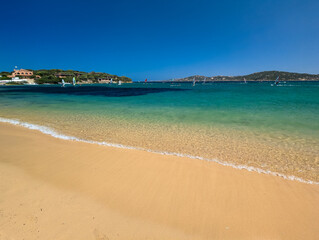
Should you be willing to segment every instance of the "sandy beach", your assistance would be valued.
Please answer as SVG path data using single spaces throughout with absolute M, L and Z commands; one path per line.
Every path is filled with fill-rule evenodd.
M 312 239 L 318 239 L 319 231 L 319 186 L 286 180 L 282 178 L 223 166 L 214 163 L 174 156 L 170 156 L 136 150 L 123 149 L 57 139 L 33 130 L 1 123 L 0 128 L 0 239 L 155 239 Z

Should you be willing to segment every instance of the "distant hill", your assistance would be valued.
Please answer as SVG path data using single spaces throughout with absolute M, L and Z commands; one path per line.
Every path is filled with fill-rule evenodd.
M 206 77 L 206 81 L 243 81 L 245 77 L 246 81 L 273 81 L 279 76 L 281 81 L 319 81 L 319 74 L 318 74 L 297 73 L 278 71 L 262 71 L 264 72 L 259 72 L 246 75 L 236 76 L 220 76 Z M 177 81 L 193 81 L 193 77 L 197 81 L 203 81 L 205 78 L 205 76 L 197 75 L 193 76 L 191 76 L 183 78 L 177 79 L 174 80 Z

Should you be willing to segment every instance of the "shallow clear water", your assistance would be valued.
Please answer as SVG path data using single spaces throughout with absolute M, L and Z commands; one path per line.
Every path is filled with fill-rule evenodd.
M 244 164 L 295 175 L 314 180 L 319 180 L 319 82 L 295 82 L 283 83 L 273 87 L 269 82 L 244 84 L 237 82 L 219 82 L 202 84 L 198 83 L 194 88 L 191 83 L 150 83 L 146 84 L 138 83 L 118 85 L 89 85 L 60 87 L 51 85 L 37 86 L 6 86 L 0 87 L 0 117 L 13 118 L 54 128 L 63 133 L 86 139 L 119 143 L 162 151 L 169 151 L 219 159 L 237 164 Z

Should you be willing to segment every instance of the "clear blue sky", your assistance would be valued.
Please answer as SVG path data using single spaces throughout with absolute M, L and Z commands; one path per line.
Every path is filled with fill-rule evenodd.
M 319 73 L 319 0 L 230 0 L 210 1 L 192 0 L 177 1 L 171 0 L 127 1 L 119 0 L 115 1 L 81 0 L 76 1 L 60 0 L 24 1 L 16 0 L 14 1 L 2 1 L 0 13 L 0 70 L 11 71 L 15 65 L 21 68 L 29 68 L 33 69 L 52 68 L 70 69 L 86 71 L 101 71 L 131 77 L 135 80 L 152 79 L 156 80 L 182 77 L 197 74 L 210 76 L 215 75 L 237 75 L 266 70 L 276 70 L 315 73 Z

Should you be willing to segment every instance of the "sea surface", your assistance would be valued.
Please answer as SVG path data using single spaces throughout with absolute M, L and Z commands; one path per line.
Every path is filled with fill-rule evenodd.
M 119 144 L 153 151 L 185 155 L 201 159 L 216 161 L 220 163 L 250 170 L 254 169 L 286 176 L 292 176 L 309 181 L 319 182 L 319 82 L 288 82 L 273 86 L 268 82 L 212 82 L 208 83 L 198 83 L 194 86 L 190 83 L 137 83 L 117 85 L 113 84 L 83 85 L 61 87 L 60 85 L 14 86 L 0 86 L 0 121 L 11 119 L 47 127 L 61 134 L 89 141 Z

